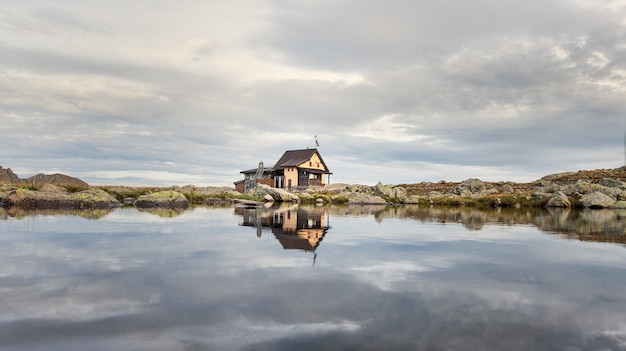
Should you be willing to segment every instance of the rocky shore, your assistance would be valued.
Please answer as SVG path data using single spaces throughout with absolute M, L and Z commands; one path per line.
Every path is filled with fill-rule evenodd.
M 424 182 L 412 184 L 387 185 L 379 183 L 374 186 L 342 184 L 332 184 L 325 187 L 289 191 L 273 188 L 260 184 L 243 195 L 230 187 L 197 187 L 192 185 L 161 188 L 112 186 L 106 187 L 91 187 L 81 180 L 63 175 L 39 175 L 22 180 L 9 169 L 0 168 L 0 207 L 89 209 L 110 208 L 125 205 L 131 205 L 141 208 L 157 208 L 184 209 L 193 204 L 225 204 L 242 203 L 246 205 L 257 205 L 264 202 L 279 202 L 358 205 L 388 205 L 417 204 L 421 206 L 515 207 L 611 208 L 626 208 L 626 167 L 552 174 L 530 183 L 500 182 L 485 182 L 479 179 L 468 179 L 461 182 Z

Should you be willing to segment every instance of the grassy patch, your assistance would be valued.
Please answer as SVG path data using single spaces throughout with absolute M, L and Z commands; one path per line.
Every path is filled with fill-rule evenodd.
M 76 193 L 81 191 L 86 190 L 86 188 L 78 186 L 70 185 L 64 185 L 63 188 L 65 188 L 68 193 Z
M 28 184 L 23 187 L 23 188 L 28 190 L 35 191 L 39 191 L 42 187 L 44 185 L 40 184 Z

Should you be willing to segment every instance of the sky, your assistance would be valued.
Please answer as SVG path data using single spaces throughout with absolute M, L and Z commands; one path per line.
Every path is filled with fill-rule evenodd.
M 317 147 L 332 173 L 330 183 L 394 184 L 477 178 L 487 181 L 533 181 L 548 174 L 585 169 L 617 168 L 625 164 L 626 100 L 626 0 L 429 1 L 425 0 L 288 0 L 181 1 L 9 0 L 0 3 L 0 166 L 11 169 L 23 179 L 38 173 L 63 173 L 96 185 L 227 185 L 242 178 L 240 171 L 276 162 L 284 151 Z

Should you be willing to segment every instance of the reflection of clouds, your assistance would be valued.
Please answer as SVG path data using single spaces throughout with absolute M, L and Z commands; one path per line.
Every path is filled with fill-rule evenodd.
M 405 261 L 388 261 L 384 262 L 369 262 L 365 265 L 350 267 L 349 269 L 357 279 L 370 283 L 380 289 L 387 290 L 393 290 L 395 283 L 406 281 L 417 273 L 429 271 L 434 269 L 434 267 L 427 265 L 421 265 L 417 262 Z
M 20 220 L 9 219 L 13 227 L 0 233 L 0 343 L 8 348 L 36 350 L 64 344 L 79 349 L 140 349 L 169 350 L 182 348 L 231 350 L 244 349 L 294 350 L 305 345 L 322 350 L 331 344 L 338 349 L 512 349 L 624 349 L 625 302 L 624 250 L 620 246 L 563 240 L 529 227 L 487 225 L 480 231 L 469 231 L 462 226 L 392 219 L 376 224 L 371 217 L 331 218 L 333 228 L 319 249 L 316 267 L 311 266 L 312 255 L 282 249 L 271 234 L 259 238 L 247 228 L 241 228 L 231 210 L 196 209 L 169 220 L 131 210 L 119 209 L 98 222 L 66 217 L 39 218 L 37 232 L 23 232 Z

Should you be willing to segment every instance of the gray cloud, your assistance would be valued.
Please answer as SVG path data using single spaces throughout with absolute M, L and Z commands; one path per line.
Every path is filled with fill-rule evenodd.
M 90 182 L 121 182 L 123 178 L 96 178 L 108 171 L 170 172 L 167 182 L 227 184 L 239 178 L 238 171 L 252 167 L 261 159 L 273 163 L 285 150 L 313 146 L 313 135 L 318 134 L 322 152 L 337 181 L 393 182 L 470 178 L 529 181 L 549 173 L 587 168 L 609 168 L 621 166 L 626 92 L 626 30 L 624 9 L 615 0 L 598 3 L 543 1 L 495 3 L 489 0 L 464 4 L 454 2 L 399 1 L 392 6 L 379 0 L 341 2 L 269 1 L 250 6 L 188 2 L 173 7 L 167 3 L 135 4 L 123 11 L 121 2 L 91 7 L 60 1 L 53 7 L 37 2 L 7 7 L 0 15 L 5 19 L 0 40 L 0 120 L 0 132 L 12 152 L 0 159 L 0 165 L 25 173 L 68 170 Z M 146 178 L 145 184 L 159 184 L 165 180 Z M 442 175 L 440 165 L 448 166 Z

